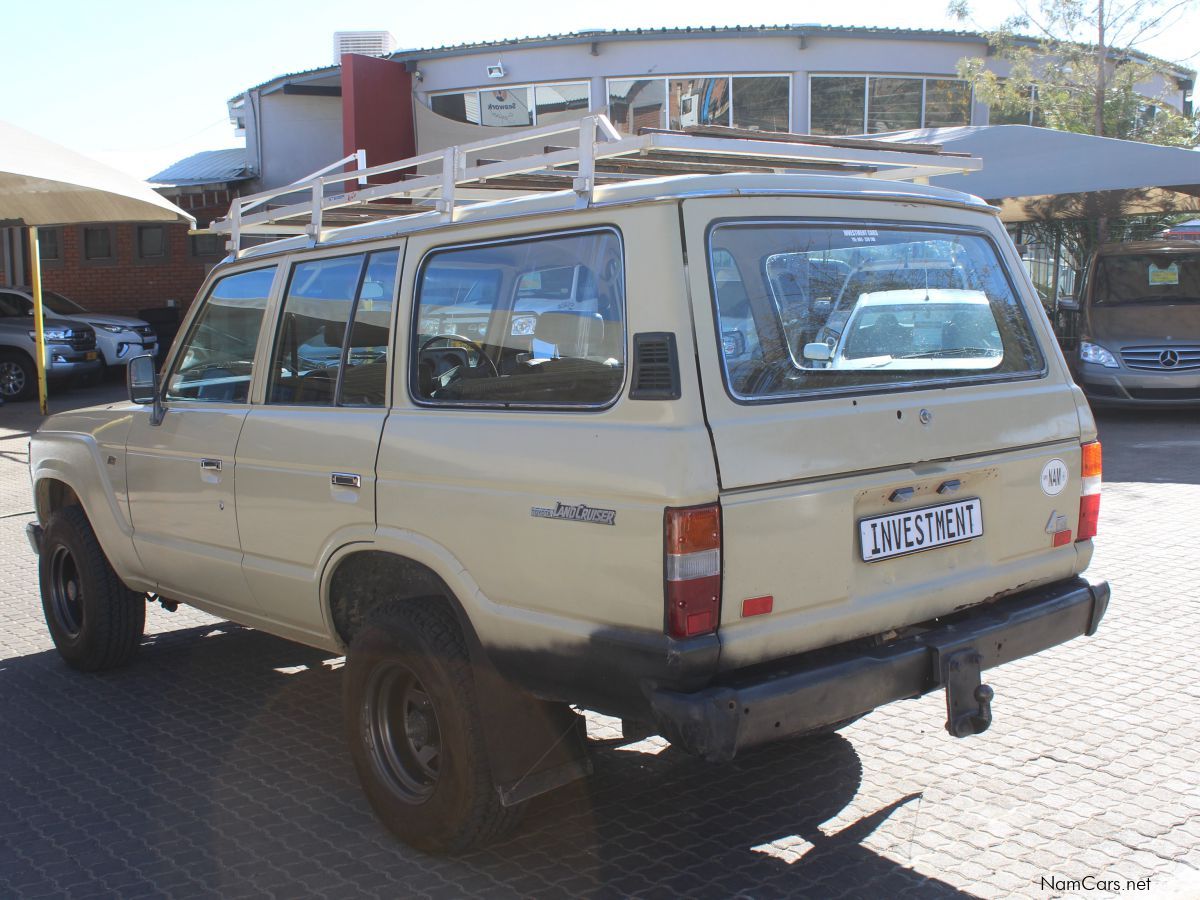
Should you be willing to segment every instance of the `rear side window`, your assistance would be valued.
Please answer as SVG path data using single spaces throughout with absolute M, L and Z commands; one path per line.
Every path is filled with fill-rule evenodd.
M 248 398 L 259 331 L 275 274 L 275 266 L 226 276 L 215 284 L 195 320 L 167 381 L 165 399 L 176 401 L 199 401 L 223 403 L 246 403 Z
M 609 404 L 621 390 L 625 371 L 624 273 L 621 241 L 615 232 L 607 229 L 445 249 L 432 252 L 423 262 L 417 282 L 411 392 L 418 402 L 440 405 L 599 407 Z
M 392 302 L 395 289 L 399 250 L 368 253 L 298 262 L 291 272 L 274 350 L 267 400 L 274 404 L 330 406 L 334 405 L 379 406 L 385 405 Z
M 718 225 L 710 232 L 709 259 L 726 378 L 731 394 L 740 399 L 769 399 L 823 392 L 963 380 L 1020 377 L 1039 373 L 1045 365 L 1030 324 L 992 243 L 978 234 L 888 226 L 852 227 L 773 222 Z

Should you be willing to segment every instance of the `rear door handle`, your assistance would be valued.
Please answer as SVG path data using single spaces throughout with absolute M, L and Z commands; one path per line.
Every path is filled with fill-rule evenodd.
M 357 488 L 361 488 L 361 479 L 360 475 L 351 473 L 331 473 L 331 484 L 334 486 Z
M 202 458 L 200 461 L 200 469 L 208 471 L 222 471 L 222 459 Z

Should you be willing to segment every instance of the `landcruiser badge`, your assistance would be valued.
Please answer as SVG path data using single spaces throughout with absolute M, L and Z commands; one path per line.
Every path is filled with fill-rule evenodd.
M 615 510 L 589 507 L 583 504 L 569 505 L 558 501 L 553 509 L 537 507 L 531 508 L 531 516 L 540 518 L 560 519 L 574 521 L 587 522 L 606 525 L 615 525 Z
M 1055 458 L 1046 463 L 1041 473 L 1040 480 L 1042 491 L 1049 496 L 1055 496 L 1062 492 L 1067 483 L 1069 475 L 1067 467 L 1061 459 Z

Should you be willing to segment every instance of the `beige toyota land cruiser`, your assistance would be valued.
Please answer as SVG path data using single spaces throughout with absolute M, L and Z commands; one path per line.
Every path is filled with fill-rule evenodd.
M 496 837 L 514 824 L 525 801 L 590 771 L 580 708 L 621 717 L 628 735 L 653 733 L 714 762 L 759 745 L 835 728 L 883 704 L 944 688 L 951 736 L 979 734 L 992 722 L 984 670 L 1095 631 L 1109 600 L 1107 584 L 1084 579 L 1099 511 L 1100 451 L 1092 418 L 996 211 L 971 196 L 894 180 L 974 167 L 975 161 L 918 149 L 672 134 L 616 135 L 603 119 L 587 119 L 580 146 L 507 161 L 483 144 L 365 171 L 353 191 L 330 193 L 342 173 L 318 179 L 290 206 L 285 191 L 239 201 L 223 224 L 234 253 L 211 273 L 157 379 L 146 357 L 130 365 L 130 402 L 53 416 L 31 441 L 38 525 L 31 526 L 49 632 L 68 664 L 92 671 L 128 662 L 141 640 L 146 602 L 181 603 L 345 657 L 345 734 L 366 794 L 381 820 L 407 843 L 453 852 Z M 715 174 L 636 178 L 681 169 L 700 157 Z M 249 247 L 252 237 L 288 227 L 294 234 Z M 852 173 L 797 174 L 812 164 Z M 406 180 L 364 186 L 387 171 Z

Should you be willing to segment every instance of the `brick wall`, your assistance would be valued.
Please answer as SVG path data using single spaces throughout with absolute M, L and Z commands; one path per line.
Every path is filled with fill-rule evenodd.
M 223 250 L 211 255 L 198 256 L 194 253 L 186 225 L 165 225 L 166 253 L 163 258 L 139 259 L 137 249 L 137 223 L 118 223 L 112 226 L 114 258 L 109 260 L 85 260 L 83 249 L 83 225 L 70 225 L 57 228 L 60 248 L 58 260 L 42 260 L 42 281 L 45 288 L 59 292 L 89 309 L 106 313 L 136 315 L 139 309 L 167 307 L 172 300 L 181 315 L 193 301 L 207 273 L 225 255 Z M 235 192 L 228 190 L 182 189 L 162 192 L 174 203 L 192 214 L 202 226 L 226 214 Z

